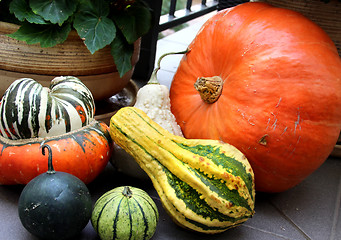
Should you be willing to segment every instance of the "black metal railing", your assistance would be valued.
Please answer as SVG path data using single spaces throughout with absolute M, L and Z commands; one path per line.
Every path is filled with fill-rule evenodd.
M 168 13 L 164 15 L 161 15 L 162 4 L 162 0 L 145 0 L 153 10 L 153 19 L 154 23 L 152 28 L 148 34 L 142 38 L 140 55 L 140 59 L 138 63 L 135 67 L 133 78 L 143 82 L 147 82 L 154 68 L 156 49 L 159 33 L 163 31 L 174 27 L 214 11 L 237 5 L 244 2 L 248 2 L 248 0 L 203 0 L 198 4 L 193 4 L 192 0 L 187 0 L 185 8 L 180 10 L 176 10 L 176 6 L 177 0 L 171 0 Z
M 160 32 L 187 22 L 194 19 L 216 10 L 217 10 L 218 6 L 218 0 L 209 0 L 211 1 L 202 0 L 200 4 L 192 5 L 192 0 L 187 0 L 185 8 L 177 11 L 175 10 L 177 0 L 171 0 L 170 2 L 170 6 L 169 13 L 161 16 L 160 17 L 159 23 L 157 31 Z

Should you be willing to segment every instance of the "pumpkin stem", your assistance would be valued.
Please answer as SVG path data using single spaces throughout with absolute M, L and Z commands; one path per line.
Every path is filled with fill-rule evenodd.
M 42 147 L 42 153 L 45 157 L 45 150 L 47 147 L 49 155 L 48 156 L 48 169 L 47 174 L 54 174 L 55 172 L 54 167 L 53 169 L 52 158 L 52 150 L 50 146 L 46 144 L 45 143 Z
M 123 195 L 129 198 L 131 198 L 133 194 L 131 190 L 128 186 L 125 186 L 122 192 Z
M 215 77 L 204 77 L 198 78 L 194 85 L 195 88 L 199 93 L 203 101 L 210 104 L 213 103 L 218 100 L 222 92 L 223 86 L 223 82 L 222 78 L 218 76 L 213 76 Z
M 160 56 L 159 60 L 158 58 L 157 66 L 154 70 L 152 74 L 150 79 L 147 84 L 159 84 L 159 81 L 157 79 L 157 73 L 160 69 L 161 67 L 160 65 L 163 58 L 169 55 L 180 54 L 184 54 L 188 52 L 189 51 L 187 48 L 186 50 L 177 52 L 172 52 L 166 53 Z

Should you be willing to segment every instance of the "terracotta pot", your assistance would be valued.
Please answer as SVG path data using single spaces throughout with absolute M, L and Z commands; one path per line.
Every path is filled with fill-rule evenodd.
M 285 8 L 293 10 L 301 13 L 308 18 L 320 26 L 330 37 L 334 42 L 338 50 L 340 57 L 341 55 L 341 2 L 338 0 L 330 0 L 328 4 L 320 0 L 251 0 L 251 2 L 265 2 L 277 7 Z
M 40 82 L 45 86 L 49 86 L 51 80 L 56 76 L 62 76 L 71 75 L 80 78 L 92 92 L 96 100 L 103 99 L 110 97 L 121 91 L 129 82 L 133 73 L 134 67 L 122 77 L 120 78 L 110 51 L 110 47 L 108 46 L 92 54 L 91 54 L 75 31 L 73 29 L 64 43 L 50 48 L 41 48 L 39 44 L 29 45 L 22 41 L 18 41 L 5 35 L 14 32 L 20 27 L 17 25 L 0 21 L 0 76 L 1 80 L 0 89 L 0 97 L 13 81 L 19 78 L 26 77 L 32 78 Z M 139 58 L 140 46 L 140 39 L 134 43 L 134 53 L 132 59 L 132 65 L 135 66 Z

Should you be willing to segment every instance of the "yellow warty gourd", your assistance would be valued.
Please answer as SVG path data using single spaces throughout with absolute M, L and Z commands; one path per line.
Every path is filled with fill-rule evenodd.
M 147 173 L 159 195 L 165 209 L 176 223 L 186 228 L 203 233 L 218 233 L 243 223 L 254 214 L 254 204 L 255 198 L 254 177 L 252 169 L 248 161 L 242 153 L 234 147 L 228 144 L 214 140 L 188 139 L 171 134 L 149 118 L 143 111 L 134 107 L 127 107 L 120 109 L 110 120 L 110 133 L 114 141 L 127 152 L 132 155 L 143 170 Z

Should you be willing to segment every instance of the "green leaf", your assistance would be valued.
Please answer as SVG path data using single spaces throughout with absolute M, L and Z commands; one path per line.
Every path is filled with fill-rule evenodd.
M 134 49 L 134 45 L 132 44 L 128 44 L 124 37 L 120 34 L 117 34 L 116 38 L 114 40 L 111 45 L 111 54 L 112 54 L 118 71 L 121 77 L 132 68 L 131 62 L 131 58 L 133 54 Z
M 132 4 L 124 10 L 113 15 L 113 18 L 118 27 L 122 32 L 128 42 L 128 43 L 132 44 L 139 38 L 148 32 L 151 26 L 152 20 L 151 10 L 145 5 L 140 2 L 136 1 L 133 6 Z
M 76 0 L 29 0 L 29 4 L 33 11 L 35 13 L 41 16 L 46 20 L 51 22 L 52 23 L 62 25 L 76 10 L 78 5 L 78 1 Z
M 64 42 L 67 38 L 71 29 L 71 24 L 65 24 L 61 26 L 49 24 L 41 25 L 35 24 L 31 24 L 24 22 L 20 28 L 14 33 L 8 35 L 8 36 L 18 40 L 24 41 L 28 44 L 33 44 L 40 43 L 41 47 L 52 47 L 56 45 Z
M 86 4 L 82 6 L 75 16 L 74 23 L 74 27 L 78 33 L 80 37 L 84 39 L 84 43 L 92 54 L 98 50 L 106 46 L 111 44 L 114 39 L 116 35 L 116 28 L 113 21 L 106 16 L 109 14 L 109 6 L 107 2 L 102 0 L 91 1 L 91 4 Z
M 110 12 L 110 10 L 109 5 L 111 1 L 103 0 L 80 0 L 81 2 L 79 9 L 80 12 L 92 12 L 94 15 L 99 16 L 108 16 Z
M 27 21 L 31 23 L 42 24 L 46 24 L 45 20 L 40 16 L 34 13 L 30 7 L 27 1 L 23 0 L 14 0 L 10 3 L 9 7 L 9 11 L 15 15 L 18 20 L 23 21 L 27 20 Z

